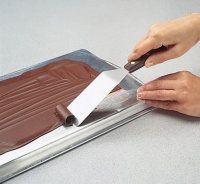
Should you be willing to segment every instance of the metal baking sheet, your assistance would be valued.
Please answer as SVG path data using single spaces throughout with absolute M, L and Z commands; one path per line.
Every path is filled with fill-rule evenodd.
M 136 90 L 142 84 L 137 78 L 130 74 L 126 76 L 124 80 L 120 84 L 121 90 L 108 95 L 97 107 L 84 122 L 82 126 L 78 127 L 75 126 L 67 127 L 62 126 L 44 135 L 24 146 L 15 150 L 0 155 L 0 183 L 44 162 L 53 158 L 70 150 L 95 138 L 124 124 L 129 122 L 138 117 L 154 109 L 141 102 L 136 100 Z M 88 51 L 82 49 L 41 63 L 37 65 L 14 72 L 1 77 L 0 80 L 4 80 L 16 76 L 20 75 L 25 72 L 48 64 L 63 59 L 69 59 L 86 63 L 99 72 L 117 68 L 119 67 L 99 58 Z

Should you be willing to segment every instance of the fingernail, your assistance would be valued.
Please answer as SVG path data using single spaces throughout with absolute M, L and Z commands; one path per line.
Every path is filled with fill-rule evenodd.
M 146 67 L 148 68 L 154 65 L 155 64 L 151 61 L 146 61 L 145 64 Z
M 142 92 L 144 87 L 142 86 L 137 89 L 137 93 L 141 92 L 141 90 Z
M 142 95 L 142 93 L 140 92 L 138 93 L 137 94 L 137 98 L 138 100 L 141 99 Z

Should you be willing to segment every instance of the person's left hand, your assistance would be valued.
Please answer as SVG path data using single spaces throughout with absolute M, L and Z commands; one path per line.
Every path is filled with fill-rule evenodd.
M 192 116 L 195 116 L 200 117 L 200 77 L 198 77 L 189 72 L 185 71 L 181 71 L 183 72 L 179 72 L 160 77 L 160 78 L 154 80 L 140 87 L 137 92 L 137 97 L 139 100 L 143 100 L 148 104 L 155 107 L 170 110 L 178 111 L 178 112 Z

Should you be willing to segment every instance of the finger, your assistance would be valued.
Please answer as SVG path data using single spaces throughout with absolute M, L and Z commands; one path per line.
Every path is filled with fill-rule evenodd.
M 145 100 L 145 103 L 149 105 L 154 107 L 163 109 L 168 110 L 180 111 L 179 110 L 180 106 L 179 105 L 177 102 L 169 101 L 163 101 Z
M 176 101 L 177 99 L 177 95 L 175 90 L 156 90 L 152 91 L 146 91 L 138 92 L 137 94 L 137 98 L 141 100 L 155 100 L 168 101 L 166 100 L 171 101 Z
M 139 54 L 141 56 L 148 52 L 149 51 L 153 49 L 154 49 L 158 48 L 162 46 L 162 44 L 159 40 L 154 38 L 155 37 L 148 37 L 150 38 L 146 39 L 139 45 L 137 47 L 135 50 L 135 52 Z
M 139 54 L 135 52 L 136 48 L 145 40 L 148 38 L 148 32 L 136 45 L 131 53 L 130 53 L 128 57 L 128 61 L 131 62 L 131 61 L 136 59 L 140 56 L 138 56 Z
M 171 90 L 169 89 L 173 90 L 177 88 L 177 81 L 164 79 L 158 79 L 153 81 L 152 81 L 146 84 L 145 84 L 139 88 L 138 87 L 138 92 L 141 91 L 139 92 L 144 91 L 159 90 Z
M 179 76 L 179 72 L 175 72 L 175 73 L 168 74 L 160 77 L 154 80 L 177 80 Z
M 139 58 L 140 57 L 138 53 L 133 52 L 129 54 L 128 58 L 128 62 L 130 62 Z
M 150 66 L 161 63 L 166 61 L 180 56 L 180 52 L 179 49 L 180 51 L 179 47 L 181 46 L 176 45 L 174 46 L 173 46 L 169 48 L 165 51 L 159 52 L 154 54 L 149 57 L 145 63 L 145 66 L 149 67 Z
M 146 39 L 137 46 L 137 48 L 135 48 L 134 53 L 132 53 L 129 57 L 129 59 L 130 61 L 138 58 L 145 54 L 149 51 L 153 49 L 155 49 L 161 47 L 162 45 L 159 40 L 158 40 L 153 37 L 150 37 Z
M 149 36 L 149 32 L 147 33 L 146 33 L 144 37 L 136 44 L 133 50 L 134 53 L 136 49 L 136 48 L 144 42 Z

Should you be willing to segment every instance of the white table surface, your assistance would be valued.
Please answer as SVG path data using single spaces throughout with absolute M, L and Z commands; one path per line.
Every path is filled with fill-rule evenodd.
M 83 48 L 88 50 L 100 57 L 122 66 L 126 63 L 127 57 L 132 48 L 148 29 L 150 25 L 157 22 L 174 18 L 178 16 L 186 15 L 200 10 L 200 0 L 142 0 L 138 1 L 134 0 L 103 0 L 99 1 L 85 0 L 26 0 L 2 0 L 0 3 L 0 75 L 2 75 L 40 62 L 61 55 Z M 36 184 L 40 183 L 45 184 L 68 183 L 72 184 L 115 183 L 126 184 L 130 183 L 143 184 L 151 183 L 168 184 L 197 184 L 200 180 L 200 119 L 186 116 L 173 112 L 169 112 L 161 110 L 157 110 L 144 116 L 101 137 L 16 177 L 5 183 L 10 184 Z M 145 82 L 165 74 L 175 72 L 181 70 L 188 70 L 200 76 L 200 48 L 198 44 L 184 56 L 175 60 L 149 69 L 141 69 L 134 73 L 138 78 Z

